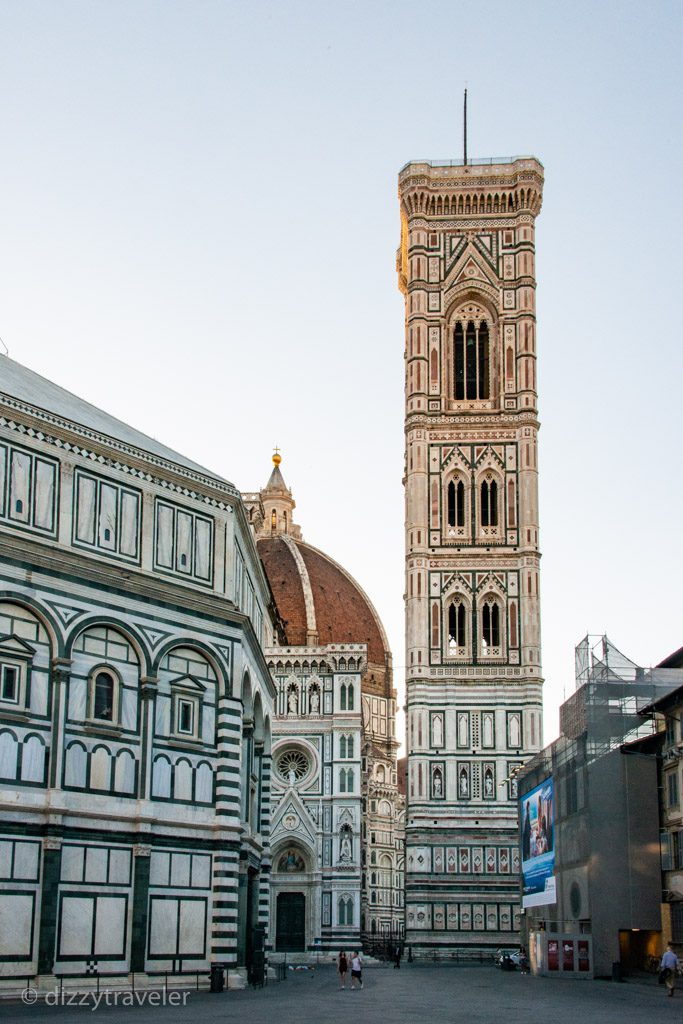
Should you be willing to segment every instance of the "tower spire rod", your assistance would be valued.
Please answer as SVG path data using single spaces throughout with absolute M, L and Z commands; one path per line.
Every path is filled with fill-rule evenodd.
M 464 161 L 464 165 L 467 165 L 468 161 L 467 154 L 467 88 L 465 88 L 464 93 L 463 123 Z

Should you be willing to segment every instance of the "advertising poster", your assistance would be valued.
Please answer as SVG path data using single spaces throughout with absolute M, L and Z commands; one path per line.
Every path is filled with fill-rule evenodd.
M 552 904 L 556 904 L 556 889 L 554 873 L 554 796 L 553 779 L 549 778 L 521 798 L 521 838 L 523 885 L 523 908 Z

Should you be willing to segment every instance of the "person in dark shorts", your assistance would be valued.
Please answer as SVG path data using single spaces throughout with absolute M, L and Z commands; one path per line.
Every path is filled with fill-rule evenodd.
M 359 951 L 355 951 L 351 961 L 351 989 L 355 990 L 357 981 L 359 989 L 363 989 L 362 974 L 362 962 Z
M 337 968 L 340 980 L 340 988 L 343 989 L 346 987 L 346 980 L 348 968 L 348 962 L 345 951 L 341 951 L 339 954 L 337 964 Z

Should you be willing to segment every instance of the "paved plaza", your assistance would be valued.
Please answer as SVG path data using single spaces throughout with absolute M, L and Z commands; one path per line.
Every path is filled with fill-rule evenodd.
M 288 971 L 286 982 L 272 983 L 263 990 L 232 991 L 216 994 L 192 992 L 172 1006 L 105 1006 L 103 1001 L 94 1012 L 91 1003 L 85 1006 L 48 1006 L 41 1002 L 29 1007 L 17 1002 L 0 1004 L 2 1024 L 44 1024 L 53 1019 L 61 1024 L 92 1019 L 92 1015 L 102 1016 L 110 1023 L 139 1024 L 144 1021 L 153 1024 L 247 1024 L 397 1024 L 461 1022 L 468 1024 L 527 1024 L 540 1021 L 550 1024 L 623 1024 L 680 1020 L 683 1016 L 683 987 L 672 1000 L 655 984 L 628 982 L 622 983 L 542 979 L 516 973 L 503 973 L 492 967 L 433 967 L 404 965 L 400 971 L 385 967 L 366 969 L 363 991 L 340 991 L 333 966 L 324 965 L 313 971 Z

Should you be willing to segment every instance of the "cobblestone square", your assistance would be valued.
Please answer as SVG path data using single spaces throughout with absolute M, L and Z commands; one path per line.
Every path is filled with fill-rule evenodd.
M 388 968 L 365 969 L 363 991 L 340 990 L 334 967 L 326 965 L 307 971 L 288 971 L 286 982 L 272 983 L 263 990 L 230 991 L 219 994 L 189 992 L 187 999 L 160 1006 L 106 1006 L 103 1000 L 94 1011 L 91 1002 L 81 1006 L 25 1006 L 18 1002 L 2 1004 L 2 1024 L 47 1024 L 51 1019 L 66 1024 L 102 1016 L 110 1024 L 163 1024 L 298 1024 L 303 1021 L 312 1024 L 398 1024 L 458 1022 L 469 1024 L 528 1024 L 531 1020 L 556 1024 L 616 1024 L 637 1024 L 679 1020 L 683 1011 L 683 987 L 672 1000 L 656 983 L 558 980 L 503 973 L 491 967 L 426 967 L 406 965 L 399 971 Z

